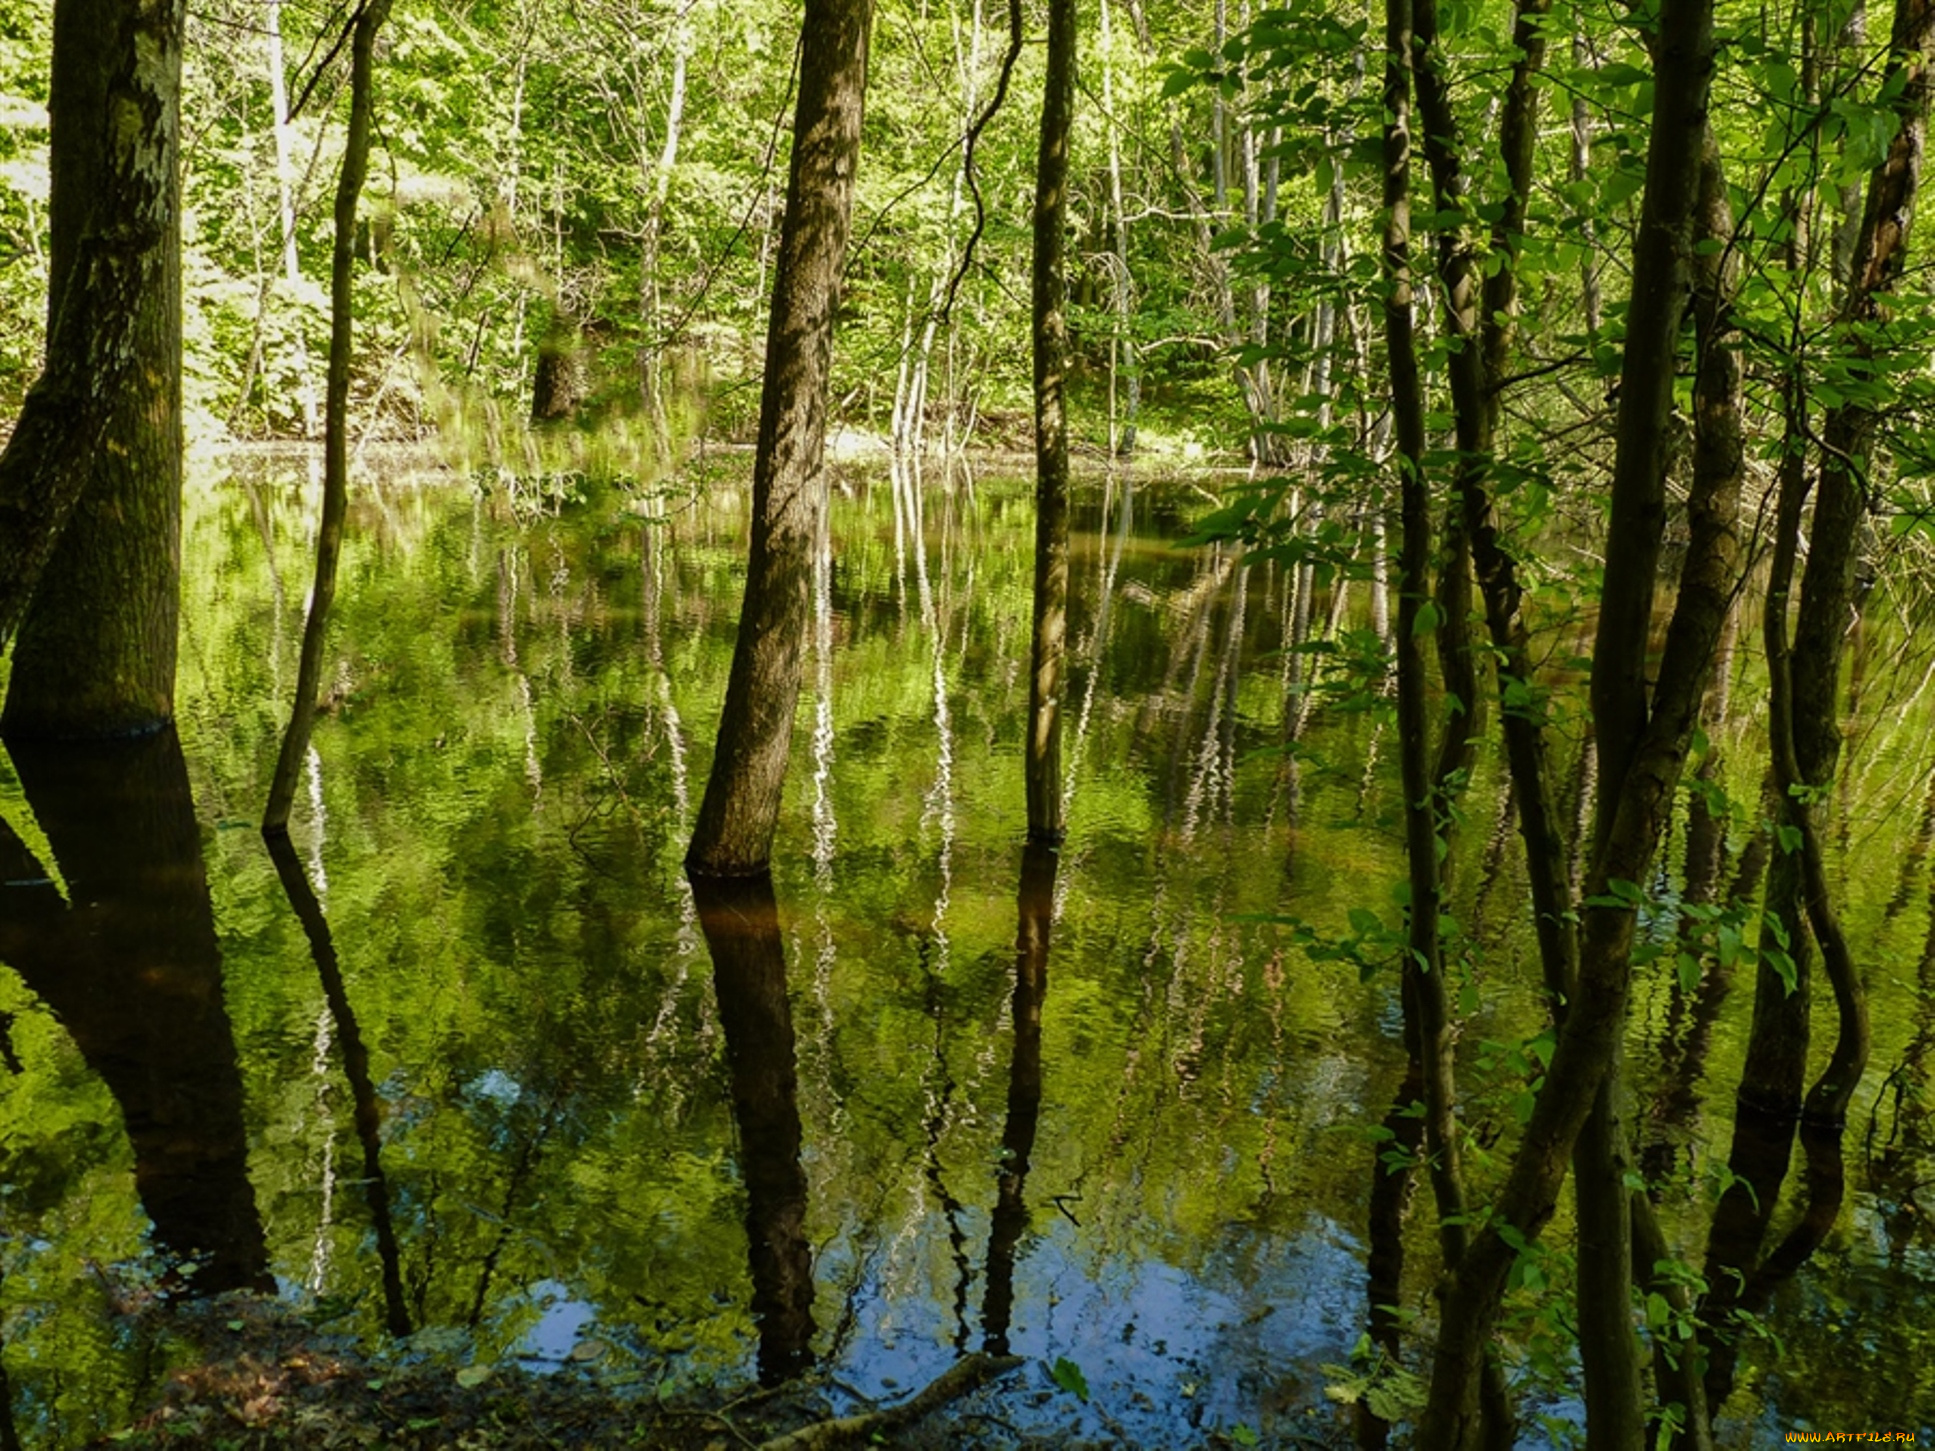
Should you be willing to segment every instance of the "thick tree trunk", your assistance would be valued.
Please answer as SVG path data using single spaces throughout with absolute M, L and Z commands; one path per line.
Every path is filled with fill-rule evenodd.
M 832 333 L 847 243 L 863 112 L 871 0 L 808 0 L 804 19 L 794 145 L 767 343 L 746 590 L 715 755 L 687 860 L 689 870 L 705 875 L 752 875 L 764 871 L 770 859 L 803 667 L 802 650 L 811 618 L 812 553 L 826 499 L 822 463 Z
M 329 613 L 333 602 L 347 507 L 348 480 L 347 412 L 353 341 L 353 282 L 357 209 L 368 166 L 372 130 L 375 38 L 387 18 L 392 0 L 369 0 L 355 20 L 352 42 L 350 115 L 334 208 L 330 346 L 325 393 L 324 468 L 316 570 L 300 655 L 291 722 L 283 739 L 261 827 L 265 835 L 285 834 L 299 774 L 308 750 L 320 689 Z
M 530 420 L 534 425 L 571 420 L 575 416 L 589 394 L 589 372 L 582 333 L 575 319 L 559 304 L 554 307 L 551 321 L 539 343 L 533 379 Z
M 1026 760 L 1029 840 L 1057 844 L 1065 835 L 1060 744 L 1068 585 L 1068 501 L 1069 473 L 1065 383 L 1068 337 L 1064 267 L 1068 155 L 1074 92 L 1076 31 L 1073 0 L 1049 0 L 1047 64 L 1036 177 L 1032 292 L 1036 437 L 1037 509 L 1029 715 Z
M 99 737 L 151 730 L 172 718 L 179 580 L 181 449 L 179 190 L 179 93 L 184 9 L 178 0 L 62 0 L 56 5 L 50 98 L 51 244 L 48 368 L 29 398 L 0 465 L 0 644 L 19 627 L 11 682 L 1 723 L 9 737 Z

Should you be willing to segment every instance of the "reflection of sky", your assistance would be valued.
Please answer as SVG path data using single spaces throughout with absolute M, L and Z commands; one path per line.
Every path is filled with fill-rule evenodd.
M 342 611 L 368 679 L 424 652 L 409 689 L 370 688 L 320 730 L 335 931 L 383 1096 L 384 1153 L 408 1271 L 436 1263 L 432 1317 L 467 1311 L 476 1257 L 501 1244 L 486 1315 L 522 1327 L 511 1355 L 537 1370 L 557 1367 L 600 1312 L 615 1342 L 658 1346 L 685 1372 L 751 1379 L 754 1362 L 734 1143 L 709 985 L 679 864 L 688 820 L 686 750 L 699 777 L 729 654 L 712 569 L 739 550 L 737 523 L 705 536 L 713 510 L 654 540 L 652 645 L 640 648 L 631 535 L 576 536 L 562 523 L 508 539 L 508 621 L 490 616 L 491 575 L 436 574 L 398 554 Z M 1321 1366 L 1346 1361 L 1366 1311 L 1359 1228 L 1372 1155 L 1347 1126 L 1376 1120 L 1396 1074 L 1401 1018 L 1394 982 L 1286 952 L 1274 979 L 1262 929 L 1231 930 L 1226 915 L 1288 905 L 1322 925 L 1367 899 L 1383 913 L 1398 859 L 1388 817 L 1393 757 L 1360 781 L 1364 726 L 1317 716 L 1307 740 L 1337 761 L 1306 760 L 1295 832 L 1267 796 L 1275 762 L 1243 757 L 1278 695 L 1273 598 L 1252 578 L 1248 636 L 1227 636 L 1237 576 L 1137 541 L 1115 581 L 1108 649 L 1079 644 L 1071 681 L 1100 680 L 1094 713 L 1070 720 L 1080 808 L 1061 873 L 1045 1045 L 1048 1092 L 1016 1274 L 1012 1344 L 1031 1364 L 976 1400 L 1031 1434 L 1177 1446 L 1236 1424 L 1341 1440 Z M 961 1179 L 966 1344 L 980 1345 L 993 1144 L 1006 1085 L 1019 706 L 1025 697 L 1026 546 L 1006 523 L 956 540 L 936 606 L 946 665 L 880 574 L 867 575 L 862 505 L 844 501 L 811 685 L 816 738 L 797 753 L 780 894 L 789 928 L 820 1333 L 838 1379 L 889 1400 L 922 1387 L 956 1356 L 956 1272 L 945 1218 L 926 1209 L 884 1227 L 869 1211 L 924 1191 L 907 1074 L 952 1095 L 930 1151 Z M 208 851 L 255 1127 L 252 1168 L 283 1271 L 308 1262 L 320 1224 L 352 1247 L 367 1221 L 361 1194 L 344 1179 L 328 1212 L 313 1181 L 322 1121 L 304 1128 L 318 999 L 288 962 L 304 951 L 246 832 L 219 832 Z M 1795 1422 L 1758 1409 L 1851 1405 L 1891 1365 L 1918 1399 L 1928 1395 L 1907 1326 L 1935 1274 L 1925 1238 L 1889 1266 L 1888 1230 L 1852 1186 L 1842 1234 L 1775 1302 L 1775 1329 L 1817 1373 L 1758 1378 L 1728 1405 L 1735 1445 L 1770 1443 Z M 253 768 L 229 720 L 259 722 L 260 680 L 231 661 L 261 657 L 262 619 L 220 616 L 223 666 L 185 687 L 211 776 L 233 792 Z M 1186 846 L 1173 835 L 1199 766 L 1227 771 L 1229 833 Z M 225 497 L 223 549 L 198 511 L 203 568 L 261 549 L 242 499 Z M 1489 993 L 1471 1037 L 1518 1038 L 1538 1017 L 1532 991 Z M 1406 1304 L 1423 1305 L 1436 1254 L 1420 1185 Z M 328 1293 L 354 1297 L 373 1285 L 373 1255 L 337 1253 Z M 1715 1072 L 1737 1061 L 1748 1000 L 1737 991 L 1716 1035 Z M 473 524 L 470 498 L 429 493 L 412 506 L 448 530 Z M 1043 1368 L 1063 1356 L 1083 1370 L 1095 1399 L 1085 1410 Z M 1079 570 L 1070 628 L 1084 641 L 1100 575 Z M 941 977 L 939 927 L 951 945 L 940 1009 L 924 1000 L 915 953 Z M 1110 1132 L 1055 1105 L 1070 1084 L 1087 1112 L 1133 1115 Z M 1087 1166 L 1079 1230 L 1045 1196 L 1084 1182 Z M 1108 530 L 1078 530 L 1076 557 L 1095 566 Z M 562 541 L 576 552 L 567 599 L 550 562 Z M 1887 982 L 1877 984 L 1878 1065 L 1890 1019 Z M 945 770 L 948 820 L 920 815 Z M 1237 689 L 1210 691 L 1232 647 Z M 1577 1422 L 1576 1402 L 1530 1409 Z M 1156 1206 L 1189 1198 L 1190 1225 Z
M 1112 1254 L 1098 1262 L 1077 1228 L 1047 1212 L 1037 1216 L 1038 1236 L 1023 1241 L 1017 1264 L 1012 1349 L 1036 1364 L 1017 1372 L 1000 1401 L 1002 1419 L 1029 1434 L 1131 1435 L 1146 1445 L 1171 1444 L 1240 1423 L 1265 1430 L 1316 1429 L 1306 1411 L 1325 1405 L 1320 1364 L 1346 1361 L 1359 1333 L 1363 1288 L 1358 1243 L 1337 1225 L 1312 1215 L 1301 1234 L 1278 1237 L 1234 1227 L 1195 1273 L 1159 1260 Z M 836 1373 L 866 1395 L 893 1399 L 926 1384 L 956 1358 L 949 1286 L 912 1301 L 871 1274 L 856 1296 L 857 1331 Z M 1044 1399 L 1033 1393 L 1051 1387 L 1043 1368 L 1064 1357 L 1080 1368 L 1092 1394 L 1088 1409 L 1058 1390 Z M 978 1276 L 970 1292 L 972 1347 L 980 1343 L 978 1311 L 982 1286 Z
M 529 1300 L 540 1309 L 539 1319 L 520 1339 L 512 1354 L 524 1369 L 539 1373 L 550 1373 L 567 1361 L 583 1332 L 596 1318 L 595 1308 L 583 1301 L 573 1298 L 567 1286 L 555 1280 L 542 1280 L 533 1284 L 527 1292 Z

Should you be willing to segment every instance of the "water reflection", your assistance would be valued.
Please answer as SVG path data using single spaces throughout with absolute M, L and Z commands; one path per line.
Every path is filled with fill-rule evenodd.
M 703 922 L 680 861 L 729 666 L 744 531 L 729 479 L 700 498 L 617 499 L 567 518 L 518 521 L 463 491 L 396 488 L 351 531 L 331 713 L 319 725 L 301 868 L 328 928 L 272 874 L 249 818 L 274 749 L 275 581 L 306 569 L 300 490 L 211 491 L 190 508 L 183 727 L 221 959 L 210 980 L 235 1027 L 225 1136 L 247 1143 L 273 1271 L 341 1312 L 329 1328 L 382 1339 L 400 1280 L 409 1323 L 506 1363 L 527 1355 L 683 1385 L 775 1380 L 809 1367 L 886 1404 L 986 1346 L 1035 1361 L 985 1407 L 1037 1444 L 1209 1445 L 1247 1425 L 1267 1444 L 1341 1444 L 1353 1415 L 1325 1394 L 1363 1333 L 1366 1254 L 1412 1370 L 1430 1313 L 1429 1216 L 1396 1217 L 1404 1179 L 1370 1167 L 1366 1143 L 1406 1068 L 1394 976 L 1314 957 L 1262 914 L 1289 912 L 1334 937 L 1366 909 L 1394 921 L 1396 771 L 1378 730 L 1365 590 L 1169 544 L 1202 496 L 1145 479 L 1079 501 L 1072 522 L 1070 840 L 1058 858 L 1016 860 L 1032 520 L 1027 486 L 990 479 L 905 517 L 905 610 L 896 607 L 892 501 L 884 485 L 836 499 L 813 579 L 812 675 L 771 883 L 710 891 Z M 38 1408 L 57 1376 L 75 1404 L 145 1405 L 120 1350 L 77 1348 L 103 1297 L 71 1294 L 60 1326 L 21 1311 L 63 1295 L 73 1266 L 125 1258 L 142 1213 L 128 1176 L 97 1172 L 119 1149 L 117 1104 L 11 974 L 0 974 L 17 1075 L 0 1033 L 0 1131 L 29 1136 L 35 1158 L 7 1203 L 5 1350 L 28 1443 L 83 1441 L 109 1427 Z M 1817 1424 L 1846 1424 L 1878 1376 L 1926 1361 L 1902 1311 L 1930 1286 L 1925 1237 L 1898 1250 L 1881 1218 L 1928 1170 L 1904 1116 L 1890 1202 L 1847 1187 L 1844 1227 L 1770 1303 L 1769 1318 L 1801 1366 L 1742 1350 L 1731 1411 L 1812 1397 Z M 1659 1208 L 1670 1236 L 1696 1247 L 1730 1116 L 1710 1086 L 1739 1076 L 1747 995 L 1670 1004 L 1662 981 L 1638 1021 L 1667 1032 L 1668 1055 L 1633 1054 L 1677 1154 Z M 1518 1079 L 1493 1056 L 1543 1028 L 1515 835 L 1505 831 L 1452 910 L 1486 925 L 1461 1050 L 1474 1141 L 1509 1147 Z M 71 907 L 36 883 L 2 893 L 13 956 L 55 956 Z M 1899 1062 L 1920 1021 L 1913 987 L 1877 973 L 1877 1064 Z M 1467 793 L 1474 837 L 1503 818 L 1495 767 L 1481 764 Z M 1794 1221 L 1798 1165 L 1744 1273 Z M 1051 1390 L 1040 1368 L 1066 1358 L 1086 1376 L 1091 1402 Z M 54 946 L 29 946 L 15 904 L 45 899 Z M 1857 1299 L 1881 1333 L 1850 1338 L 1827 1296 Z M 7 873 L 59 876 L 25 812 L 13 815 L 41 863 Z M 16 1106 L 49 1103 L 83 1121 L 65 1134 Z M 362 1197 L 383 1180 L 395 1252 Z M 1301 750 L 1294 782 L 1279 779 L 1287 734 Z M 1902 1401 L 1935 1406 L 1922 1374 Z M 1923 933 L 1918 901 L 1892 930 Z M 1055 997 L 1044 1012 L 1050 919 Z M 693 971 L 705 927 L 714 971 Z
M 355 1127 L 362 1154 L 364 1188 L 379 1255 L 387 1327 L 394 1336 L 408 1336 L 413 1328 L 404 1298 L 399 1247 L 390 1208 L 390 1191 L 381 1160 L 381 1112 L 369 1068 L 369 1056 L 345 986 L 326 916 L 287 834 L 276 833 L 265 839 L 279 879 L 307 937 L 342 1053 L 344 1073 L 351 1090 Z
M 1025 1191 L 1039 1121 L 1043 1087 L 1042 1026 L 1059 849 L 1030 840 L 1024 848 L 1018 896 L 1018 928 L 1012 1014 L 1014 1041 L 1002 1138 L 997 1200 L 991 1219 L 983 1312 L 984 1349 L 993 1356 L 1009 1354 L 1016 1251 L 1029 1222 Z
M 1712 1323 L 1723 1324 L 1722 1315 L 1733 1310 L 1746 1317 L 1764 1314 L 1776 1290 L 1791 1279 L 1825 1242 L 1843 1207 L 1845 1188 L 1841 1127 L 1802 1121 L 1798 1135 L 1805 1161 L 1804 1192 L 1799 1219 L 1770 1253 L 1755 1267 L 1745 1240 L 1752 1227 L 1743 1219 L 1715 1217 L 1715 1238 L 1720 1251 L 1708 1274 L 1717 1270 L 1737 1289 L 1730 1302 L 1716 1301 Z M 1709 1405 L 1717 1415 L 1734 1390 L 1741 1335 L 1748 1322 L 1742 1319 L 1715 1338 L 1706 1373 L 1706 1392 Z M 1784 1169 L 1794 1131 L 1791 1122 L 1779 1125 L 1755 1124 L 1747 1136 L 1762 1140 L 1755 1160 L 1771 1165 L 1777 1156 Z M 1743 1230 L 1743 1242 L 1735 1246 L 1720 1239 L 1737 1226 Z M 1736 1136 L 1736 1157 L 1741 1153 L 1742 1139 Z M 1777 1190 L 1777 1181 L 1762 1186 Z
M 115 1098 L 133 1151 L 136 1188 L 160 1246 L 193 1271 L 170 1280 L 180 1294 L 207 1295 L 238 1288 L 272 1290 L 264 1235 L 251 1186 L 237 1052 L 224 1000 L 223 970 L 187 772 L 177 734 L 170 729 L 138 739 L 100 743 L 14 743 L 9 750 L 28 804 L 51 849 L 53 863 L 40 863 L 10 823 L 0 824 L 0 956 L 55 1015 Z
M 812 1363 L 814 1279 L 812 1257 L 805 1231 L 807 1202 L 796 1072 L 795 1042 L 786 976 L 785 954 L 771 877 L 744 878 L 692 878 L 701 927 L 714 964 L 714 985 L 730 1071 L 733 1114 L 740 1140 L 740 1170 L 746 1193 L 745 1225 L 753 1290 L 752 1310 L 759 1332 L 758 1373 L 762 1384 L 771 1386 L 798 1375 Z

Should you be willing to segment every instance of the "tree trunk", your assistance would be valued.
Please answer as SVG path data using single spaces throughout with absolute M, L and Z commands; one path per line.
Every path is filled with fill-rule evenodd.
M 267 0 L 264 9 L 265 60 L 270 82 L 281 260 L 292 306 L 299 306 L 294 293 L 302 281 L 296 233 L 295 187 L 281 18 L 284 0 Z M 316 436 L 316 406 L 304 322 L 299 310 L 293 332 L 305 440 Z M 258 341 L 262 322 L 258 317 Z
M 369 0 L 355 20 L 352 44 L 350 117 L 335 202 L 331 302 L 331 337 L 326 379 L 324 469 L 316 571 L 300 655 L 291 722 L 283 740 L 261 827 L 265 835 L 285 834 L 298 776 L 307 754 L 318 700 L 329 614 L 333 599 L 347 507 L 347 412 L 353 340 L 353 286 L 357 208 L 367 170 L 372 125 L 374 41 L 390 10 L 391 0 Z
M 1644 879 L 1662 834 L 1685 747 L 1697 716 L 1731 581 L 1711 587 L 1731 567 L 1731 530 L 1691 544 L 1652 708 L 1647 711 L 1643 682 L 1626 673 L 1625 636 L 1614 636 L 1604 667 L 1640 695 L 1635 739 L 1617 746 L 1618 772 L 1604 765 L 1599 828 L 1581 927 L 1578 978 L 1539 1097 L 1489 1224 L 1472 1242 L 1448 1289 L 1427 1406 L 1419 1422 L 1419 1444 L 1456 1451 L 1478 1444 L 1478 1395 L 1485 1354 L 1512 1261 L 1551 1217 L 1572 1149 L 1623 1036 L 1635 921 L 1633 906 L 1614 892 Z M 1650 627 L 1650 590 L 1659 545 L 1646 531 L 1661 487 L 1662 446 L 1671 401 L 1677 328 L 1685 300 L 1688 224 L 1695 202 L 1713 49 L 1711 0 L 1665 0 L 1642 227 L 1636 248 L 1602 613 L 1611 613 L 1644 644 Z M 1593 1418 L 1624 1445 L 1644 1444 L 1640 1408 L 1614 1403 Z M 1598 726 L 1635 720 L 1631 701 L 1599 684 L 1596 662 L 1594 698 L 1605 703 Z
M 871 0 L 808 0 L 804 18 L 794 145 L 770 319 L 755 471 L 751 546 L 744 601 L 714 760 L 687 860 L 689 870 L 704 875 L 751 875 L 764 871 L 770 860 L 803 666 L 802 649 L 811 617 L 812 554 L 826 497 L 822 463 L 832 331 L 848 237 L 863 110 Z
M 1839 1033 L 1829 1062 L 1809 1093 L 1804 1112 L 1812 1123 L 1839 1128 L 1867 1063 L 1870 1036 L 1865 988 L 1838 922 L 1831 899 L 1813 797 L 1831 792 L 1840 744 L 1836 704 L 1843 641 L 1856 608 L 1854 576 L 1866 522 L 1867 468 L 1872 460 L 1880 414 L 1871 397 L 1831 407 L 1824 422 L 1820 476 L 1793 644 L 1791 758 L 1779 740 L 1775 749 L 1776 778 L 1795 773 L 1783 782 L 1800 834 L 1801 889 L 1809 926 L 1813 931 L 1836 1003 Z M 1900 84 L 1896 109 L 1900 127 L 1871 177 L 1861 229 L 1855 244 L 1849 290 L 1839 320 L 1859 364 L 1873 362 L 1875 329 L 1885 322 L 1885 301 L 1902 274 L 1923 164 L 1928 105 L 1935 79 L 1925 58 L 1935 46 L 1935 0 L 1897 0 L 1890 43 L 1895 60 L 1882 84 L 1884 96 Z
M 1456 1111 L 1454 1039 L 1440 928 L 1453 818 L 1450 803 L 1465 779 L 1471 755 L 1468 558 L 1461 549 L 1450 549 L 1444 567 L 1459 614 L 1442 616 L 1436 625 L 1448 693 L 1466 692 L 1448 708 L 1435 769 L 1430 754 L 1424 609 L 1430 603 L 1431 503 L 1423 467 L 1428 432 L 1415 338 L 1410 206 L 1412 7 L 1408 0 L 1387 0 L 1384 84 L 1382 268 L 1385 282 L 1385 329 L 1401 503 L 1395 664 L 1408 890 L 1402 997 L 1409 1068 L 1404 1087 L 1423 1094 L 1422 1140 L 1437 1212 L 1443 1265 L 1454 1270 L 1469 1243 L 1468 1212 Z M 1388 1232 L 1402 1205 L 1402 1188 L 1381 1182 L 1373 1188 L 1373 1237 L 1381 1239 L 1371 1271 L 1373 1337 L 1388 1356 L 1395 1353 L 1395 1319 L 1377 1298 L 1401 1289 L 1402 1241 Z M 1501 1375 L 1490 1374 L 1484 1411 L 1489 1445 L 1510 1445 L 1512 1418 Z M 1360 1444 L 1382 1446 L 1387 1427 L 1367 1410 L 1359 1416 Z M 1419 1137 L 1391 1121 L 1412 1111 L 1407 1098 L 1386 1118 L 1400 1145 Z M 1389 1171 L 1393 1180 L 1411 1171 L 1400 1164 Z
M 1049 0 L 1047 64 L 1036 177 L 1032 284 L 1036 439 L 1037 509 L 1029 714 L 1026 765 L 1029 840 L 1052 846 L 1064 837 L 1060 736 L 1068 583 L 1068 442 L 1064 388 L 1068 346 L 1064 265 L 1068 155 L 1074 92 L 1076 31 L 1073 0 Z
M 1451 531 L 1450 556 L 1440 582 L 1440 606 L 1447 619 L 1468 609 L 1469 591 L 1454 563 L 1460 548 L 1469 549 L 1481 591 L 1501 697 L 1501 726 L 1524 842 L 1546 994 L 1555 1006 L 1567 996 L 1577 957 L 1562 835 L 1546 765 L 1546 741 L 1540 714 L 1510 694 L 1533 684 L 1534 667 L 1513 555 L 1501 539 L 1491 485 L 1492 457 L 1501 402 L 1486 361 L 1504 357 L 1515 287 L 1511 280 L 1518 232 L 1507 223 L 1520 216 L 1530 189 L 1531 136 L 1536 118 L 1535 64 L 1542 59 L 1542 47 L 1522 54 L 1501 123 L 1501 145 L 1511 166 L 1492 246 L 1506 261 L 1483 291 L 1469 240 L 1451 228 L 1440 234 L 1438 271 L 1444 294 L 1445 329 L 1458 341 L 1447 362 L 1460 460 L 1456 481 L 1463 528 Z M 1454 109 L 1435 55 L 1438 34 L 1436 0 L 1418 0 L 1413 50 L 1424 151 L 1430 166 L 1436 211 L 1455 214 L 1463 207 L 1465 190 Z M 1448 691 L 1475 706 L 1477 675 L 1468 665 L 1443 652 Z
M 47 369 L 29 396 L 0 465 L 0 643 L 20 628 L 2 725 L 9 736 L 98 737 L 150 730 L 172 719 L 179 581 L 181 450 L 179 187 L 179 99 L 184 8 L 177 0 L 136 5 L 110 0 L 60 0 L 55 9 L 50 107 L 51 243 Z
M 1120 138 L 1122 129 L 1115 116 L 1114 55 L 1110 5 L 1104 0 L 1100 6 L 1103 109 L 1107 120 L 1109 187 L 1113 260 L 1114 335 L 1111 352 L 1111 450 L 1115 457 L 1128 458 L 1134 453 L 1140 404 L 1141 374 L 1135 335 L 1135 290 L 1130 258 L 1129 220 L 1125 206 Z M 1114 388 L 1119 380 L 1125 391 L 1118 428 Z
M 575 416 L 589 393 L 589 373 L 582 334 L 577 323 L 561 302 L 554 305 L 551 321 L 539 345 L 533 380 L 530 419 L 533 425 L 570 420 Z

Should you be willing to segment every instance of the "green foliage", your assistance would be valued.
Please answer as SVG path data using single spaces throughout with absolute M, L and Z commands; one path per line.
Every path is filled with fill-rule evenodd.
M 1322 1367 L 1326 1380 L 1323 1394 L 1331 1401 L 1344 1406 L 1364 1405 L 1376 1416 L 1387 1422 L 1398 1422 L 1414 1416 L 1424 1405 L 1426 1386 L 1421 1377 L 1390 1359 L 1364 1335 L 1354 1347 L 1350 1364 L 1327 1364 Z M 1255 1444 L 1255 1438 L 1242 1444 Z
M 1090 1399 L 1090 1390 L 1085 1374 L 1077 1364 L 1065 1357 L 1058 1357 L 1049 1369 L 1050 1378 L 1060 1388 L 1085 1403 Z

